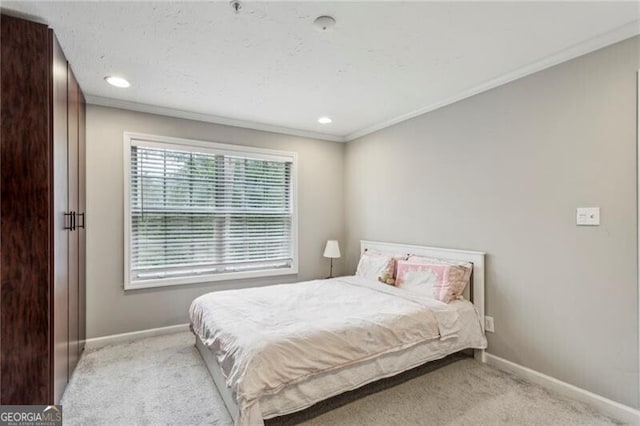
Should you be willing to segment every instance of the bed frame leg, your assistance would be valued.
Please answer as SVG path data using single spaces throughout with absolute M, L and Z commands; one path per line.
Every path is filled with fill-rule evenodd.
M 487 363 L 486 358 L 485 350 L 483 349 L 474 349 L 474 359 L 479 362 L 483 363 Z

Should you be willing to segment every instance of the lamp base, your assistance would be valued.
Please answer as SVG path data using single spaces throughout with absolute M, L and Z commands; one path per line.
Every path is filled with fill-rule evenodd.
M 329 276 L 324 279 L 329 279 L 334 278 L 333 275 L 333 258 L 330 258 L 330 272 Z

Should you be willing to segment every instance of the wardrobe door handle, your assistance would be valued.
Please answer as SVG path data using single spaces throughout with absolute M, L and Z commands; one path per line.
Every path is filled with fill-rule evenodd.
M 74 211 L 70 213 L 72 213 L 72 225 L 71 230 L 74 231 L 76 230 L 76 212 Z
M 64 230 L 73 230 L 74 220 L 73 218 L 74 214 L 73 212 L 65 212 L 64 215 Z M 67 223 L 67 218 L 69 218 L 69 219 Z
M 86 229 L 85 228 L 85 214 L 84 212 L 82 213 L 78 213 L 78 217 L 82 217 L 82 223 L 80 224 L 78 224 L 78 228 Z

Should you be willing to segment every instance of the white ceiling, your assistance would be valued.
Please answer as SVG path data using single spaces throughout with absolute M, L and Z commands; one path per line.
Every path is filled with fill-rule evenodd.
M 255 128 L 316 136 L 343 141 L 405 119 L 638 33 L 639 2 L 244 2 L 240 14 L 235 14 L 227 1 L 217 2 L 2 2 L 2 8 L 32 15 L 53 27 L 89 101 Z M 318 15 L 333 15 L 337 22 L 333 32 L 321 33 L 311 24 Z M 128 89 L 117 89 L 106 84 L 103 78 L 108 75 L 125 76 L 133 85 Z M 319 125 L 316 119 L 324 114 L 334 119 L 331 125 Z

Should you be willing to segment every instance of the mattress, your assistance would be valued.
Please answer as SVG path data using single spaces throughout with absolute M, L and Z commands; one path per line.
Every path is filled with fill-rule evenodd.
M 387 353 L 373 359 L 368 360 L 333 371 L 317 375 L 295 385 L 285 388 L 279 393 L 262 397 L 259 402 L 262 416 L 267 419 L 288 414 L 305 409 L 323 400 L 360 387 L 380 379 L 393 376 L 428 362 L 443 358 L 454 353 L 467 349 L 483 349 L 487 348 L 487 342 L 482 332 L 476 310 L 472 303 L 466 300 L 451 301 L 450 306 L 458 311 L 461 328 L 458 334 L 455 338 L 444 340 L 433 340 L 425 342 L 398 352 Z
M 321 400 L 466 348 L 483 349 L 486 343 L 475 308 L 467 301 L 461 300 L 447 304 L 393 287 L 358 277 L 342 277 L 337 279 L 210 293 L 195 300 L 190 308 L 191 326 L 201 344 L 200 350 L 205 347 L 210 351 L 224 380 L 223 385 L 238 409 L 237 424 L 261 424 L 263 418 L 274 417 L 303 409 Z M 210 370 L 217 367 L 208 362 Z

